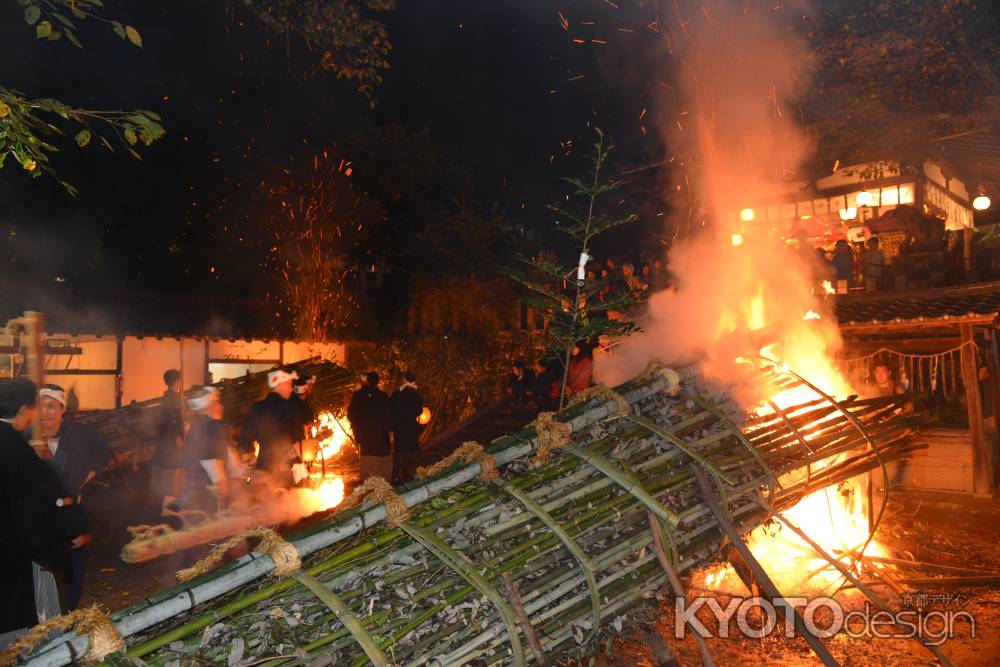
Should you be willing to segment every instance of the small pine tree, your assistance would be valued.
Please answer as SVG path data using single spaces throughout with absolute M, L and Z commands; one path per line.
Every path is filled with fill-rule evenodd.
M 625 181 L 611 179 L 601 180 L 606 160 L 613 147 L 599 128 L 594 128 L 598 138 L 588 159 L 592 166 L 590 182 L 568 177 L 563 179 L 573 186 L 573 196 L 581 205 L 574 210 L 550 204 L 549 209 L 556 213 L 555 228 L 570 238 L 579 261 L 576 265 L 563 265 L 558 259 L 521 257 L 520 261 L 529 267 L 529 271 L 511 270 L 508 274 L 530 292 L 521 299 L 530 307 L 544 314 L 548 322 L 546 343 L 552 355 L 560 359 L 564 369 L 560 390 L 559 411 L 564 408 L 570 361 L 574 347 L 582 341 L 607 336 L 626 336 L 639 330 L 632 321 L 609 317 L 610 313 L 623 311 L 638 302 L 638 297 L 623 286 L 620 278 L 611 276 L 592 280 L 585 280 L 585 271 L 594 238 L 611 229 L 638 220 L 634 213 L 615 218 L 597 211 L 598 198 L 620 187 Z

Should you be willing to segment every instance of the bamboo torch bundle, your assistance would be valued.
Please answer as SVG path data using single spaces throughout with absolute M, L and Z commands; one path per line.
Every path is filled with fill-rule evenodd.
M 600 392 L 553 422 L 540 418 L 531 429 L 495 441 L 489 449 L 502 471 L 497 479 L 476 479 L 485 468 L 479 463 L 457 465 L 400 492 L 413 514 L 387 526 L 385 506 L 367 506 L 339 514 L 291 542 L 302 558 L 301 569 L 286 578 L 267 578 L 273 559 L 255 553 L 113 617 L 129 648 L 120 665 L 138 657 L 149 665 L 240 663 L 266 664 L 408 665 L 525 664 L 539 657 L 587 651 L 600 632 L 621 630 L 624 613 L 667 583 L 664 568 L 657 559 L 650 516 L 667 540 L 658 546 L 678 572 L 710 561 L 721 543 L 717 522 L 706 506 L 690 466 L 697 465 L 712 478 L 734 523 L 746 532 L 769 518 L 757 499 L 764 489 L 777 509 L 789 506 L 807 493 L 837 483 L 907 454 L 916 418 L 901 411 L 902 399 L 855 401 L 831 406 L 814 403 L 756 420 L 744 433 L 715 405 L 677 386 L 682 377 L 665 369 L 618 387 L 619 394 Z M 67 637 L 41 650 L 28 664 L 55 665 L 86 648 L 86 638 Z M 548 463 L 537 461 L 539 439 L 551 450 Z

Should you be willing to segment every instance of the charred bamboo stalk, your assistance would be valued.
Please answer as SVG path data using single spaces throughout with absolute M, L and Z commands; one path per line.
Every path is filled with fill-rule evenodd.
M 518 663 L 511 639 L 524 643 L 523 632 L 484 597 L 483 584 L 500 590 L 504 574 L 518 587 L 523 610 L 545 654 L 553 659 L 575 644 L 586 644 L 668 580 L 652 548 L 654 538 L 648 519 L 651 501 L 663 509 L 656 514 L 679 518 L 666 537 L 676 551 L 677 574 L 712 559 L 720 544 L 717 520 L 706 505 L 688 465 L 695 460 L 707 470 L 724 472 L 727 482 L 720 481 L 726 510 L 738 531 L 745 532 L 767 519 L 768 513 L 753 500 L 773 475 L 789 479 L 771 501 L 782 508 L 818 485 L 815 476 L 807 484 L 803 471 L 808 458 L 800 447 L 780 446 L 753 455 L 722 419 L 705 417 L 697 403 L 665 390 L 676 387 L 676 379 L 653 374 L 617 388 L 633 412 L 682 438 L 684 445 L 619 417 L 620 404 L 608 397 L 596 397 L 570 410 L 562 419 L 570 425 L 575 454 L 555 450 L 551 463 L 534 469 L 526 461 L 534 454 L 538 435 L 533 427 L 494 442 L 490 449 L 506 479 L 528 503 L 494 485 L 476 481 L 480 464 L 457 465 L 436 477 L 399 490 L 406 504 L 415 510 L 409 531 L 382 525 L 386 508 L 368 505 L 341 513 L 291 541 L 303 559 L 303 570 L 339 597 L 357 619 L 362 629 L 345 627 L 337 613 L 294 579 L 268 580 L 272 559 L 254 553 L 112 617 L 128 642 L 128 656 L 162 666 L 182 655 L 210 664 L 228 661 L 236 637 L 246 638 L 242 657 L 264 665 L 296 664 L 323 657 L 344 665 L 366 665 L 368 658 L 356 633 L 361 632 L 398 665 L 424 665 L 432 655 L 438 665 L 460 665 L 476 659 L 490 665 Z M 832 484 L 861 469 L 879 467 L 878 459 L 860 443 L 854 426 L 846 423 L 825 430 L 827 440 L 813 454 L 826 457 L 823 484 Z M 884 457 L 907 449 L 908 416 L 878 413 L 869 426 Z M 86 638 L 66 636 L 37 652 L 28 665 L 61 665 L 86 648 Z M 444 557 L 414 538 L 415 528 L 437 536 L 443 547 L 461 555 Z M 471 565 L 481 577 L 474 586 L 460 561 Z

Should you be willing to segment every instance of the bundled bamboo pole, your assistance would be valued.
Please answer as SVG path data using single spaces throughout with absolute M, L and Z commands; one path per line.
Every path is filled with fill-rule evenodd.
M 129 638 L 129 655 L 160 666 L 182 656 L 210 663 L 231 661 L 237 637 L 243 654 L 264 665 L 293 664 L 326 656 L 336 664 L 367 665 L 371 642 L 396 664 L 421 665 L 434 655 L 436 665 L 460 665 L 476 658 L 488 664 L 522 664 L 532 656 L 518 649 L 524 633 L 492 595 L 506 575 L 519 588 L 522 607 L 546 655 L 552 657 L 591 641 L 597 631 L 620 622 L 621 614 L 667 581 L 654 552 L 649 513 L 666 519 L 677 573 L 709 560 L 720 544 L 717 524 L 687 466 L 693 462 L 715 478 L 724 507 L 739 530 L 746 531 L 768 518 L 754 498 L 775 476 L 787 481 L 770 499 L 776 508 L 785 508 L 820 483 L 801 474 L 809 460 L 826 460 L 821 484 L 832 484 L 880 465 L 852 423 L 825 426 L 809 457 L 796 443 L 781 444 L 784 433 L 758 438 L 762 445 L 749 452 L 743 434 L 687 396 L 674 397 L 678 377 L 654 374 L 619 388 L 631 411 L 656 427 L 620 418 L 622 405 L 611 397 L 596 397 L 562 418 L 571 428 L 572 447 L 556 450 L 548 466 L 529 466 L 538 436 L 534 428 L 496 442 L 490 449 L 505 474 L 502 484 L 478 481 L 479 463 L 468 464 L 401 491 L 416 514 L 400 528 L 375 524 L 386 516 L 382 505 L 347 512 L 293 541 L 306 574 L 317 579 L 348 608 L 360 627 L 347 627 L 334 608 L 292 579 L 266 580 L 271 558 L 252 554 L 115 617 L 120 632 Z M 913 419 L 874 405 L 852 407 L 886 460 L 905 454 Z M 62 639 L 28 664 L 58 665 L 69 649 Z M 348 546 L 342 539 L 360 532 L 366 539 Z M 75 650 L 86 649 L 85 638 L 70 638 Z
M 253 552 L 216 570 L 212 574 L 175 587 L 111 615 L 123 637 L 136 635 L 262 578 L 274 567 L 271 557 Z M 297 535 L 292 542 L 300 556 L 304 557 L 337 544 L 379 524 L 387 518 L 384 505 L 366 505 L 339 513 L 322 524 Z M 415 507 L 476 478 L 482 472 L 478 463 L 471 463 L 445 472 L 431 479 L 402 487 L 401 497 L 409 507 Z M 619 387 L 617 391 L 630 402 L 636 402 L 656 394 L 677 392 L 681 382 L 691 377 L 691 369 L 663 370 L 649 373 Z M 538 434 L 533 426 L 495 440 L 488 449 L 500 466 L 530 457 L 536 451 Z M 69 633 L 41 648 L 27 664 L 54 666 L 69 664 L 74 656 L 86 651 L 87 639 Z M 556 419 L 575 432 L 616 414 L 615 401 L 598 399 L 567 410 Z M 244 608 L 292 586 L 287 580 L 266 587 L 237 601 L 232 607 Z M 390 531 L 385 535 L 363 544 L 349 555 L 353 558 L 374 551 L 382 540 L 392 539 L 399 531 Z M 190 624 L 201 631 L 210 623 L 202 619 Z M 562 469 L 557 464 L 552 470 Z

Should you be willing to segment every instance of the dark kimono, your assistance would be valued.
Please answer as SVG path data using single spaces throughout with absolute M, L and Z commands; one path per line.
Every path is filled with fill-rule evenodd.
M 70 576 L 70 544 L 58 513 L 56 502 L 60 494 L 55 476 L 21 436 L 7 422 L 0 422 L 0 573 L 2 594 L 0 598 L 0 634 L 32 626 L 38 624 L 33 577 L 33 561 L 63 580 Z
M 266 398 L 252 406 L 245 419 L 240 433 L 239 444 L 240 451 L 252 453 L 254 440 L 260 445 L 256 468 L 274 473 L 290 473 L 291 462 L 297 456 L 292 444 L 302 440 L 302 432 L 301 427 L 295 434 L 296 417 L 293 413 L 290 402 L 272 391 Z

